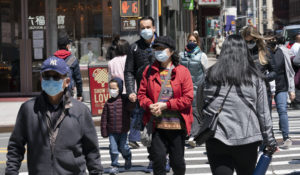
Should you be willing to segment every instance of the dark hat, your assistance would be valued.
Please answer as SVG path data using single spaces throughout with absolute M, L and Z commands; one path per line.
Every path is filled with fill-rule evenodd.
M 54 56 L 52 56 L 48 58 L 43 62 L 41 69 L 41 73 L 45 72 L 46 71 L 54 71 L 62 75 L 66 75 L 69 71 L 69 68 L 65 61 L 65 60 L 59 58 Z
M 171 37 L 167 36 L 161 36 L 157 38 L 156 38 L 152 47 L 155 49 L 156 47 L 160 47 L 169 48 L 173 50 L 177 49 L 176 48 L 175 42 Z
M 58 41 L 58 46 L 65 46 L 71 43 L 72 41 L 69 37 L 67 33 L 65 32 L 61 32 L 60 34 L 59 32 Z

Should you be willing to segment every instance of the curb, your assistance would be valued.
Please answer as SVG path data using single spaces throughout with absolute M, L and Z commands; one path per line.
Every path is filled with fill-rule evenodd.
M 0 125 L 0 133 L 8 133 L 13 131 L 14 127 L 14 125 Z M 100 126 L 100 118 L 96 118 L 98 119 L 93 119 L 94 125 L 96 127 Z

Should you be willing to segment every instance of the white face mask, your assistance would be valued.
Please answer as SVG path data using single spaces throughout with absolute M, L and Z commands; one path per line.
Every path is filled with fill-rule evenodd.
M 119 90 L 117 89 L 109 89 L 109 93 L 111 97 L 116 98 L 119 94 Z
M 145 40 L 148 40 L 152 38 L 153 37 L 153 33 L 152 29 L 143 29 L 140 34 Z
M 167 61 L 169 57 L 166 50 L 167 49 L 160 51 L 154 51 L 155 56 L 156 60 L 160 61 L 158 62 L 163 62 Z

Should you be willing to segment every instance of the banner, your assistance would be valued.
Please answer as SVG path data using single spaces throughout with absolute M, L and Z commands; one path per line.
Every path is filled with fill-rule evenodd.
M 91 106 L 92 115 L 94 116 L 98 116 L 102 114 L 103 109 L 105 102 L 109 99 L 108 84 L 108 70 L 107 65 L 105 66 L 97 66 L 89 67 L 89 78 Z
M 183 0 L 183 5 L 184 9 L 189 10 L 193 10 L 194 8 L 194 0 Z
M 198 4 L 201 6 L 202 5 L 221 5 L 221 0 L 198 0 Z

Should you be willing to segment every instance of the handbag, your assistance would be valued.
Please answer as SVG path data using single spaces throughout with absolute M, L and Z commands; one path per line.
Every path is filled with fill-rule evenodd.
M 204 122 L 196 136 L 194 137 L 194 141 L 196 141 L 196 143 L 200 145 L 207 141 L 209 138 L 213 137 L 216 131 L 219 118 L 218 117 L 222 110 L 228 95 L 232 87 L 232 85 L 231 85 L 221 105 L 217 111 L 218 112 L 210 113 L 202 113 L 204 120 Z
M 153 120 L 154 116 L 152 114 L 148 123 L 147 123 L 141 133 L 141 143 L 146 147 L 150 147 L 151 145 L 152 140 L 153 126 Z M 172 70 L 173 70 L 174 66 L 172 65 L 169 70 L 166 78 L 163 84 L 162 84 L 158 99 L 158 103 L 160 101 L 162 93 L 168 80 L 170 79 Z M 150 66 L 149 69 L 151 68 Z

